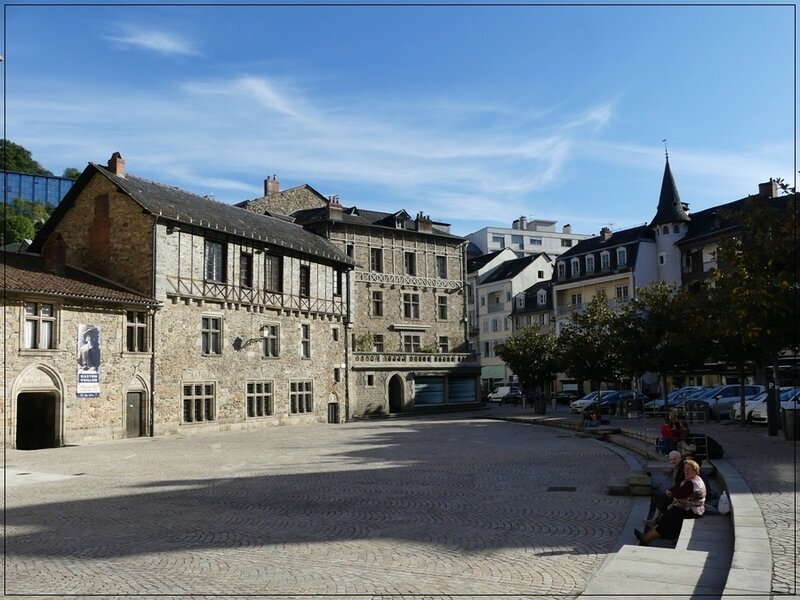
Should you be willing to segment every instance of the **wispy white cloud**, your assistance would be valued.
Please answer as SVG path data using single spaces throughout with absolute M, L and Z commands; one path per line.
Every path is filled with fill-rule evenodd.
M 105 39 L 125 48 L 136 48 L 168 55 L 178 55 L 191 56 L 201 54 L 192 44 L 181 36 L 172 32 L 161 31 L 150 29 L 145 30 L 129 26 L 123 28 L 124 34 L 113 36 L 106 36 Z

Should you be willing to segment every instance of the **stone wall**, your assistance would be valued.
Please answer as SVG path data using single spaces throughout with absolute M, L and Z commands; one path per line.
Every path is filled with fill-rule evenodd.
M 44 392 L 54 394 L 56 398 L 56 430 L 60 443 L 69 444 L 126 437 L 126 393 L 134 391 L 143 391 L 145 402 L 149 398 L 150 374 L 150 353 L 126 353 L 125 348 L 125 307 L 71 302 L 32 295 L 8 298 L 4 310 L 5 374 L 3 391 L 7 445 L 14 446 L 16 441 L 18 408 L 17 401 L 20 394 Z M 99 398 L 78 398 L 77 372 L 78 340 L 78 326 L 82 325 L 94 325 L 100 329 L 100 367 Z M 53 302 L 56 316 L 56 348 L 52 350 L 23 350 L 24 301 Z
M 153 217 L 144 214 L 140 206 L 126 195 L 122 193 L 104 176 L 96 174 L 63 217 L 51 237 L 60 233 L 66 243 L 66 262 L 117 282 L 145 295 L 152 295 L 152 233 Z
M 294 188 L 249 201 L 246 207 L 249 210 L 263 214 L 265 212 L 277 212 L 286 215 L 290 215 L 295 211 L 314 208 L 320 208 L 328 205 L 323 198 L 322 198 L 307 185 L 303 185 Z

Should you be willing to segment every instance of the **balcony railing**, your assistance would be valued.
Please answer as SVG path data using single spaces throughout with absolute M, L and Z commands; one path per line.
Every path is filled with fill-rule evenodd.
M 414 352 L 410 353 L 400 352 L 353 352 L 354 368 L 377 367 L 390 367 L 394 365 L 405 368 L 412 367 L 422 368 L 441 367 L 477 367 L 481 365 L 478 355 L 474 353 L 434 353 Z
M 396 285 L 448 289 L 460 289 L 463 284 L 459 281 L 448 279 L 412 276 L 410 275 L 361 271 L 355 273 L 355 280 L 358 282 L 375 283 L 391 285 Z
M 345 304 L 341 298 L 328 299 L 304 297 L 283 293 L 248 288 L 222 283 L 209 282 L 197 279 L 176 277 L 167 277 L 166 294 L 170 295 L 200 300 L 210 300 L 265 307 L 270 308 L 338 315 L 345 315 Z
M 585 309 L 588 305 L 585 303 L 581 303 L 577 304 L 572 304 L 559 306 L 557 311 L 557 315 L 561 317 L 565 316 L 577 311 L 581 311 Z
M 489 304 L 487 312 L 490 313 L 494 313 L 505 312 L 505 303 L 495 303 L 493 304 Z

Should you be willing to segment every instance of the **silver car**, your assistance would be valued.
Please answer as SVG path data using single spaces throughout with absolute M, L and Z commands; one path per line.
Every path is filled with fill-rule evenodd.
M 781 388 L 781 393 L 779 398 L 780 402 L 780 407 L 786 409 L 800 409 L 800 388 L 797 387 Z M 753 423 L 768 423 L 766 402 L 753 409 L 750 418 Z

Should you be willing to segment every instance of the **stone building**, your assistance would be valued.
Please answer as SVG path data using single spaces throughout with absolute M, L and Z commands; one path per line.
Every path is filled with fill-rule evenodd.
M 59 240 L 65 263 L 116 283 L 159 307 L 143 319 L 144 346 L 138 350 L 152 362 L 152 378 L 145 401 L 151 435 L 265 427 L 290 423 L 338 421 L 347 417 L 345 378 L 348 282 L 354 261 L 328 241 L 286 220 L 262 215 L 127 174 L 121 156 L 116 152 L 105 166 L 90 163 L 34 241 L 30 251 L 38 252 Z M 107 336 L 101 338 L 102 372 L 121 369 L 128 356 L 115 350 Z
M 353 349 L 348 374 L 352 416 L 463 406 L 479 402 L 477 390 L 479 365 L 466 340 L 465 239 L 451 234 L 447 224 L 433 221 L 421 213 L 412 218 L 405 210 L 389 213 L 342 206 L 336 197 L 326 198 L 307 184 L 282 191 L 275 177 L 265 180 L 265 196 L 238 205 L 255 212 L 274 215 L 290 215 L 293 220 L 336 246 L 356 262 L 350 291 L 352 320 L 349 340 Z
M 35 449 L 96 440 L 148 435 L 152 424 L 149 399 L 153 384 L 152 354 L 147 351 L 148 340 L 143 326 L 157 307 L 152 299 L 85 271 L 64 265 L 63 242 L 55 236 L 42 256 L 2 252 L 4 268 L 0 272 L 4 291 L 3 316 L 5 374 L 2 384 L 6 444 L 22 449 Z

